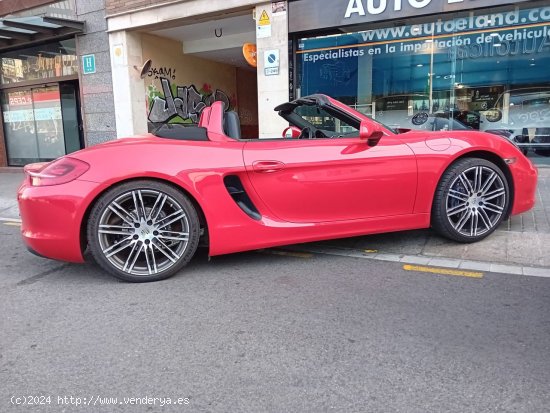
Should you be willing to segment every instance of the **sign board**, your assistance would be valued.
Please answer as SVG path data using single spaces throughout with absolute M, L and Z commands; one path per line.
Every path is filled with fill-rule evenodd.
M 266 38 L 271 37 L 271 21 L 269 15 L 265 9 L 264 9 L 260 15 L 256 25 L 256 34 L 257 38 Z
M 483 7 L 495 7 L 495 0 L 333 0 L 323 3 L 323 7 L 318 7 L 319 0 L 303 0 L 288 2 L 289 28 L 290 33 L 346 26 L 379 21 L 408 18 L 431 14 L 437 14 L 454 11 L 475 9 Z M 498 7 L 510 4 L 524 3 L 530 0 L 498 0 Z
M 90 54 L 88 55 L 83 55 L 82 58 L 82 70 L 83 74 L 92 74 L 96 72 L 95 55 L 96 54 Z
M 280 57 L 279 49 L 273 49 L 271 50 L 266 50 L 264 53 L 264 72 L 266 76 L 279 75 Z

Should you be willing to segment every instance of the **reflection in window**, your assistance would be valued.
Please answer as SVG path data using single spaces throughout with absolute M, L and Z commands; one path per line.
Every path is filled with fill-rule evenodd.
M 1 84 L 10 84 L 25 81 L 51 78 L 78 74 L 78 60 L 75 50 L 75 39 L 70 39 L 18 50 L 6 53 L 1 55 L 0 63 L 1 69 Z
M 388 23 L 370 24 L 368 30 L 298 39 L 298 67 L 297 94 L 303 96 L 316 93 L 324 93 L 353 106 L 362 112 L 391 127 L 436 130 L 468 129 L 485 131 L 507 137 L 520 145 L 530 154 L 550 154 L 550 74 L 550 7 L 532 7 L 528 9 L 505 7 L 474 11 L 470 14 L 451 14 L 426 22 L 411 21 L 399 26 Z

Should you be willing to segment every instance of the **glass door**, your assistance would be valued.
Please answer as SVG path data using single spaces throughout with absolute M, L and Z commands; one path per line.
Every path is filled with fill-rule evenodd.
M 59 86 L 55 85 L 31 89 L 34 108 L 34 119 L 36 127 L 36 138 L 38 150 L 38 158 L 41 160 L 51 160 L 59 157 L 65 154 L 65 147 L 64 134 L 61 110 L 61 103 Z
M 60 85 L 54 85 L 33 87 L 4 91 L 1 98 L 4 123 L 4 131 L 8 156 L 8 165 L 13 166 L 22 166 L 29 163 L 52 160 L 72 151 L 80 149 L 80 131 L 79 126 L 77 98 L 74 85 L 62 85 L 60 91 Z M 65 138 L 69 138 L 67 143 Z

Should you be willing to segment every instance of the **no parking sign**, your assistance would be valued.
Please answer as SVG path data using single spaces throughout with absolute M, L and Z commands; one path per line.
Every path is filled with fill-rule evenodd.
M 280 58 L 279 49 L 274 49 L 272 50 L 266 50 L 264 53 L 264 72 L 266 76 L 277 75 L 279 74 Z

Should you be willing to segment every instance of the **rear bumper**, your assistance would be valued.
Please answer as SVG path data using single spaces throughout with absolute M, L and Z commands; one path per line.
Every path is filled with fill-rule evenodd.
M 35 187 L 31 186 L 26 178 L 18 190 L 18 201 L 22 224 L 21 230 L 23 241 L 28 249 L 37 255 L 52 259 L 73 262 L 83 262 L 81 243 L 81 224 L 88 205 L 91 201 L 92 195 L 98 188 L 98 183 L 76 180 L 66 184 L 53 186 Z
M 536 200 L 536 192 L 538 175 L 538 171 L 531 161 L 522 155 L 515 163 L 510 165 L 510 169 L 513 178 L 515 191 L 514 202 L 512 208 L 511 215 L 519 214 L 527 211 L 534 207 Z

